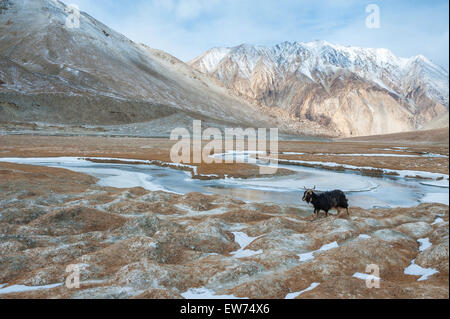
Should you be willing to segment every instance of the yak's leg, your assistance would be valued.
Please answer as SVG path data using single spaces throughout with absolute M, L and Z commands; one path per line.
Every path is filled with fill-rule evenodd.
M 349 215 L 349 210 L 347 206 L 346 210 L 348 217 Z
M 327 218 L 329 214 L 328 215 L 328 210 L 327 211 L 326 209 L 325 214 Z
M 317 219 L 321 218 L 320 217 L 320 213 L 321 209 L 317 209 Z
M 336 207 L 337 212 L 337 216 L 335 217 L 339 217 L 341 213 L 340 207 Z

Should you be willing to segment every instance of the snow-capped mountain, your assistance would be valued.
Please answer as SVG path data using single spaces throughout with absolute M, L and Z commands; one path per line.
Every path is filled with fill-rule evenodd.
M 222 125 L 264 127 L 278 127 L 281 132 L 311 135 L 351 136 L 404 131 L 442 124 L 441 115 L 448 114 L 448 73 L 422 56 L 406 59 L 398 58 L 386 49 L 367 49 L 343 47 L 324 42 L 298 43 L 285 43 L 272 47 L 242 45 L 234 48 L 212 49 L 188 65 L 166 53 L 132 41 L 82 11 L 79 28 L 70 28 L 65 24 L 71 12 L 64 3 L 54 0 L 0 0 L 0 122 L 44 122 L 48 123 L 104 125 L 148 122 L 154 131 L 170 132 L 170 128 L 191 125 L 192 118 L 203 119 L 210 125 Z
M 242 96 L 258 104 L 282 109 L 299 118 L 307 118 L 338 131 L 344 136 L 378 134 L 418 129 L 429 122 L 448 113 L 449 84 L 447 71 L 420 55 L 412 58 L 399 58 L 387 49 L 376 49 L 340 46 L 323 41 L 315 41 L 306 43 L 286 42 L 273 46 L 258 46 L 245 44 L 230 48 L 214 48 L 188 63 L 198 70 L 211 75 Z

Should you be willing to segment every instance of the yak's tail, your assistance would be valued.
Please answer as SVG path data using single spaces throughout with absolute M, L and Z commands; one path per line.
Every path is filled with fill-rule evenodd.
M 346 196 L 342 191 L 341 194 L 341 200 L 347 207 L 345 207 L 346 209 L 348 206 L 348 200 Z

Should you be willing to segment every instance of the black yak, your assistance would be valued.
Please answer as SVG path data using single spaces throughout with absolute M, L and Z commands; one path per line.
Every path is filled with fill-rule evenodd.
M 336 190 L 325 192 L 318 194 L 314 193 L 315 185 L 313 189 L 305 189 L 305 191 L 302 200 L 307 202 L 313 204 L 314 208 L 314 214 L 318 215 L 321 210 L 325 211 L 327 217 L 329 209 L 336 209 L 338 212 L 338 216 L 340 213 L 340 209 L 346 209 L 347 214 L 349 217 L 348 203 L 347 199 L 344 193 L 340 190 Z

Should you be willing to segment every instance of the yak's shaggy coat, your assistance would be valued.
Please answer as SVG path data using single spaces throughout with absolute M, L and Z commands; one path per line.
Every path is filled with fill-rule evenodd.
M 349 215 L 348 206 L 348 201 L 345 195 L 342 191 L 338 190 L 328 191 L 330 192 L 324 192 L 320 194 L 316 194 L 312 189 L 307 189 L 304 193 L 302 200 L 313 204 L 314 208 L 314 212 L 317 216 L 321 210 L 325 211 L 327 217 L 329 209 L 336 209 L 339 215 L 341 208 L 346 209 L 347 215 Z

